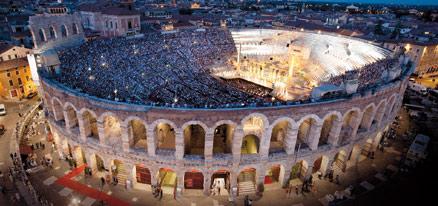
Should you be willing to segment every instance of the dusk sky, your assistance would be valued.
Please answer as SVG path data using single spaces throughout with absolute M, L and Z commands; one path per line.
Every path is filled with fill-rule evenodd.
M 438 0 L 316 0 L 314 1 L 329 2 L 351 2 L 370 3 L 378 3 L 397 4 L 401 4 L 420 5 L 438 5 Z

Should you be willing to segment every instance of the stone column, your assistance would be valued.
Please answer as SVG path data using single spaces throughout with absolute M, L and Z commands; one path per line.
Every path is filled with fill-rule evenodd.
M 288 185 L 290 177 L 291 169 L 291 167 L 287 167 L 280 171 L 280 175 L 279 182 L 280 183 L 282 187 L 286 187 Z
M 296 125 L 288 127 L 287 135 L 284 142 L 285 146 L 286 153 L 289 155 L 294 154 L 295 150 L 295 146 L 297 141 L 298 130 L 298 127 L 299 126 Z
M 210 189 L 211 181 L 211 174 L 207 172 L 208 173 L 203 174 L 204 179 L 203 184 L 203 189 L 204 195 L 209 196 L 211 193 L 211 187 Z
M 204 157 L 206 162 L 211 162 L 213 159 L 213 153 L 214 135 L 214 129 L 208 129 L 206 132 L 205 136 L 204 153 Z M 205 177 L 204 178 L 205 180 Z
M 99 143 L 102 144 L 106 144 L 106 140 L 104 128 L 104 124 L 103 122 L 97 121 L 97 126 L 99 138 Z
M 233 202 L 236 199 L 237 195 L 237 190 L 238 186 L 237 181 L 238 174 L 233 173 L 235 172 L 230 172 L 230 197 L 232 200 Z
M 312 174 L 313 172 L 313 165 L 308 165 L 307 171 L 306 172 L 305 179 L 309 178 Z
M 262 139 L 259 150 L 260 158 L 263 162 L 263 160 L 267 160 L 268 158 L 270 145 L 270 141 L 272 132 L 272 128 L 268 127 L 263 128 Z
M 357 117 L 352 121 L 354 121 L 353 123 L 353 127 L 350 135 L 351 135 L 350 141 L 351 140 L 355 140 L 357 135 L 357 131 L 359 127 L 361 122 L 361 118 Z
M 175 152 L 175 158 L 178 160 L 183 160 L 184 156 L 184 138 L 182 129 L 178 128 L 175 128 L 175 139 L 176 137 L 175 144 L 176 144 L 175 147 L 176 147 Z
M 178 170 L 177 172 L 176 170 L 177 178 L 177 190 L 176 197 L 181 197 L 182 193 L 183 193 L 184 185 L 184 171 Z
M 65 122 L 65 127 L 68 132 L 71 133 L 71 130 L 70 130 L 72 127 L 72 122 L 70 122 L 71 118 L 69 116 L 68 111 L 64 110 L 63 109 L 63 114 Z
M 124 163 L 125 170 L 127 177 L 127 181 L 130 181 L 131 184 L 130 187 L 126 187 L 128 190 L 133 188 L 136 183 L 137 183 L 136 180 L 136 173 L 133 172 L 135 167 L 135 165 L 130 163 Z
M 78 117 L 78 121 L 80 133 L 80 137 L 81 141 L 85 143 L 89 134 L 91 133 L 91 129 L 90 124 L 88 120 L 89 119 L 83 119 L 82 114 L 79 119 Z
M 155 165 L 151 165 L 151 166 L 152 167 L 148 168 L 150 172 L 151 178 L 151 185 L 157 185 L 158 181 L 157 175 L 158 175 L 159 168 L 155 167 L 153 166 Z
M 151 157 L 155 157 L 156 153 L 156 137 L 154 128 L 151 128 L 147 127 L 147 145 L 148 148 L 147 149 L 148 155 Z
M 266 171 L 265 164 L 263 164 L 262 167 L 258 168 L 258 170 L 256 170 L 256 175 L 255 182 L 257 191 L 260 191 L 261 188 L 259 187 L 264 187 L 264 180 L 266 175 Z
M 130 148 L 132 145 L 133 141 L 129 134 L 130 130 L 128 127 L 128 125 L 125 125 L 122 121 L 120 124 L 121 133 L 122 145 L 123 150 L 125 153 L 129 153 Z
M 338 120 L 334 121 L 331 129 L 329 133 L 328 143 L 332 146 L 338 146 L 339 144 L 340 138 L 340 134 L 342 127 L 342 120 Z
M 308 143 L 311 150 L 314 151 L 318 149 L 318 145 L 321 133 L 322 125 L 323 127 L 322 123 L 315 123 L 311 128 L 308 141 L 309 141 Z
M 244 133 L 243 129 L 244 128 L 240 125 L 236 127 L 233 138 L 232 152 L 233 156 L 233 162 L 239 162 L 241 157 L 241 146 L 243 138 Z

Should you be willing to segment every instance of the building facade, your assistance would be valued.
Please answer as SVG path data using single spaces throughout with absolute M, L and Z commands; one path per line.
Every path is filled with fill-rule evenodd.
M 36 88 L 33 82 L 29 65 L 26 57 L 20 57 L 15 59 L 3 61 L 0 62 L 0 94 L 1 98 L 5 99 L 18 100 L 23 98 L 33 92 L 36 92 Z

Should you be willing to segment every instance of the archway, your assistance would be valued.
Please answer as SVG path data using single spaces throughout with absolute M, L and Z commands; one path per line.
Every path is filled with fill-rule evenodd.
M 379 125 L 377 124 L 381 124 L 382 121 L 384 116 L 386 106 L 386 102 L 382 102 L 378 107 L 378 109 L 377 109 L 375 117 L 373 121 L 372 125 L 374 124 Z
M 298 149 L 303 149 L 310 148 L 309 142 L 311 137 L 310 137 L 312 129 L 314 129 L 315 123 L 316 125 L 316 120 L 312 118 L 309 118 L 305 120 L 300 124 L 298 131 L 296 146 L 296 151 L 298 151 Z
M 333 165 L 333 169 L 335 170 L 337 169 L 342 171 L 343 172 L 344 172 L 346 168 L 347 154 L 344 150 L 341 150 L 335 155 Z
M 73 157 L 75 160 L 77 164 L 77 166 L 80 166 L 86 163 L 85 155 L 83 151 L 80 146 L 75 146 L 74 149 L 73 153 L 74 157 Z
M 362 132 L 364 132 L 368 130 L 372 123 L 374 114 L 374 106 L 368 106 L 364 112 L 362 116 L 361 122 L 359 127 L 359 131 Z
M 218 170 L 212 174 L 211 181 L 212 179 L 211 184 L 210 186 L 216 195 L 228 195 L 230 190 L 230 172 L 226 170 Z
M 256 154 L 259 152 L 259 148 L 260 142 L 258 137 L 254 135 L 250 134 L 252 135 L 247 135 L 243 138 L 241 148 L 241 154 Z
M 242 195 L 253 194 L 256 192 L 256 169 L 254 168 L 249 168 L 241 171 L 238 177 L 238 195 Z
M 120 147 L 121 145 L 121 132 L 120 121 L 116 117 L 108 115 L 109 116 L 105 116 L 103 124 L 104 128 L 104 136 L 106 144 L 107 144 L 113 147 Z
M 262 118 L 257 116 L 253 116 L 251 117 L 243 123 L 243 129 L 245 134 L 256 134 L 260 135 L 263 133 L 264 127 L 264 122 Z
M 353 135 L 353 132 L 359 120 L 359 113 L 357 110 L 353 110 L 351 111 L 350 111 L 345 115 L 342 127 L 341 137 L 340 140 L 340 144 L 343 145 L 349 142 L 351 139 Z
M 93 170 L 95 170 L 97 172 L 105 172 L 106 170 L 103 159 L 98 155 L 96 154 L 94 154 L 91 159 L 92 163 L 91 163 Z
M 85 111 L 82 115 L 83 121 L 83 129 L 85 133 L 85 136 L 91 138 L 95 140 L 99 140 L 99 136 L 97 124 L 97 120 L 95 116 L 90 112 L 89 111 Z
M 294 166 L 292 167 L 290 175 L 290 180 L 293 181 L 297 181 L 297 179 L 299 179 L 301 180 L 305 178 L 307 174 L 308 167 L 308 163 L 304 160 L 303 160 L 296 162 Z
M 331 115 L 324 119 L 324 121 L 321 130 L 320 138 L 318 144 L 320 146 L 328 144 L 330 139 L 335 138 L 331 136 L 335 134 L 333 134 L 335 129 L 336 129 L 334 124 L 339 123 L 340 120 L 337 115 Z
M 49 34 L 51 39 L 56 39 L 57 37 L 57 35 L 53 26 L 50 26 L 49 29 Z
M 282 166 L 280 165 L 273 165 L 273 166 L 269 168 L 266 172 L 264 180 L 264 184 L 270 185 L 270 184 L 274 185 L 281 186 L 279 183 L 281 182 L 281 174 L 282 172 L 285 173 L 282 170 Z
M 156 126 L 155 130 L 157 145 L 157 151 L 155 151 L 159 154 L 165 154 L 170 153 L 167 155 L 174 155 L 175 147 L 175 133 L 174 128 L 172 128 L 169 124 L 165 123 L 160 123 Z
M 114 179 L 114 177 L 116 177 L 118 184 L 124 185 L 126 184 L 127 176 L 129 173 L 129 171 L 127 172 L 125 167 L 122 161 L 116 159 L 112 161 L 111 166 L 111 173 Z
M 172 193 L 171 190 L 172 192 L 175 186 L 176 188 L 177 180 L 177 176 L 175 172 L 172 169 L 168 168 L 160 168 L 159 172 L 158 173 L 158 184 L 162 187 L 168 188 L 167 189 L 166 193 Z
M 215 128 L 214 134 L 213 147 L 213 154 L 227 154 L 232 153 L 232 147 L 234 131 L 234 126 L 229 124 L 222 124 Z
M 68 119 L 68 122 L 70 130 L 71 131 L 76 134 L 79 134 L 79 128 L 77 114 L 75 109 L 70 105 L 69 104 L 66 108 L 66 115 L 68 115 L 64 118 Z
M 359 157 L 359 161 L 361 161 L 365 159 L 367 158 L 365 157 L 368 157 L 370 153 L 373 149 L 373 140 L 372 138 L 368 138 L 364 145 L 363 146 L 361 152 L 361 156 Z
M 72 26 L 73 35 L 78 34 L 78 29 L 77 24 L 73 23 Z
M 129 137 L 131 141 L 132 139 L 132 145 L 134 149 L 143 149 L 147 150 L 147 141 L 146 128 L 142 121 L 138 120 L 132 120 L 128 122 L 129 128 Z
M 64 119 L 63 108 L 61 102 L 57 99 L 53 99 L 53 111 L 55 120 L 61 122 L 63 125 L 64 123 Z
M 361 157 L 362 155 L 362 150 L 360 146 L 360 145 L 355 144 L 353 147 L 352 151 L 351 151 L 349 159 L 350 163 L 354 163 L 352 164 L 354 165 L 360 161 L 363 157 Z
M 284 143 L 288 133 L 291 128 L 291 126 L 289 122 L 287 121 L 281 121 L 274 126 L 272 130 L 270 143 L 269 152 L 270 153 L 285 152 Z
M 313 169 L 312 173 L 320 172 L 323 176 L 326 173 L 329 165 L 329 158 L 326 156 L 322 156 L 315 160 L 315 161 L 313 165 Z
M 61 33 L 62 37 L 67 37 L 68 33 L 67 35 L 67 29 L 65 25 L 61 25 Z
M 202 172 L 201 172 L 197 170 L 192 170 L 184 173 L 184 188 L 187 189 L 203 189 L 204 178 Z
M 201 126 L 197 124 L 191 124 L 193 125 L 188 125 L 184 130 L 184 141 L 185 155 L 193 155 L 204 156 L 205 138 L 205 131 L 202 126 Z
M 150 171 L 145 165 L 141 164 L 137 164 L 135 167 L 136 177 L 136 182 L 140 184 L 144 184 L 151 185 L 151 175 Z
M 47 39 L 45 33 L 43 29 L 39 29 L 39 32 L 38 30 L 40 40 L 43 42 L 47 41 Z

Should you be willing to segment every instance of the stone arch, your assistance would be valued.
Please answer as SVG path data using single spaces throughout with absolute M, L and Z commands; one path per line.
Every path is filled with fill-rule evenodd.
M 385 110 L 387 104 L 386 100 L 382 100 L 377 107 L 377 108 L 374 120 L 375 120 L 375 121 L 378 126 L 380 125 L 382 121 L 384 116 Z
M 375 103 L 372 103 L 368 105 L 363 111 L 360 126 L 359 124 L 359 129 L 362 131 L 367 131 L 370 127 L 373 122 L 376 108 L 374 104 Z
M 177 183 L 177 175 L 174 169 L 172 168 L 160 168 L 157 172 L 157 178 L 158 184 L 162 186 L 163 187 L 170 187 L 173 189 Z
M 86 108 L 82 108 L 79 113 L 80 113 L 82 120 L 82 125 L 79 126 L 82 128 L 83 135 L 87 138 L 89 137 L 93 139 L 99 139 L 99 133 L 98 128 L 97 117 L 95 113 L 93 111 Z
M 131 149 L 132 148 L 137 149 L 137 148 L 142 149 L 146 149 L 147 151 L 147 126 L 145 122 L 141 119 L 137 117 L 133 116 L 131 116 L 124 120 L 124 125 L 127 125 L 128 129 L 128 137 Z
M 61 27 L 61 36 L 63 37 L 67 37 L 68 35 L 68 30 L 66 26 L 67 25 L 62 24 Z
M 299 160 L 301 161 L 298 161 L 292 166 L 290 174 L 290 179 L 296 179 L 296 178 L 300 179 L 304 179 L 306 177 L 308 168 L 308 164 L 307 161 L 303 160 Z
M 345 172 L 347 161 L 348 160 L 347 153 L 345 150 L 341 150 L 334 156 L 332 168 L 335 170 L 342 170 L 340 171 Z
M 260 151 L 260 138 L 257 136 L 253 134 L 249 134 L 245 136 L 244 136 L 242 140 L 241 150 L 241 154 L 258 154 Z
M 284 152 L 288 150 L 292 143 L 292 138 L 295 138 L 292 134 L 293 127 L 295 124 L 294 120 L 290 118 L 286 117 L 283 117 L 278 119 L 273 122 L 269 129 L 271 132 L 270 140 L 269 153 Z
M 68 125 L 69 129 L 77 129 L 79 128 L 79 124 L 78 120 L 77 111 L 78 111 L 74 105 L 69 102 L 66 102 L 64 105 L 65 117 L 64 117 L 67 123 L 68 121 L 67 127 Z M 77 133 L 80 131 L 76 131 Z
M 45 104 L 47 111 L 49 114 L 50 115 L 54 115 L 53 112 L 53 107 L 52 102 L 50 97 L 46 92 L 44 95 Z
M 251 194 L 255 193 L 256 191 L 257 176 L 257 172 L 256 168 L 252 167 L 248 167 L 243 169 L 238 173 L 237 179 L 238 185 L 238 195 Z
M 213 141 L 213 154 L 221 154 L 226 153 L 224 154 L 232 153 L 233 140 L 234 134 L 237 124 L 232 121 L 228 120 L 222 120 L 217 122 L 216 122 L 213 128 L 214 128 Z
M 360 110 L 356 107 L 349 110 L 344 114 L 343 119 L 341 134 L 340 139 L 340 144 L 342 145 L 347 143 L 352 139 L 353 139 L 356 133 L 357 127 L 360 122 Z
M 203 123 L 199 121 L 190 121 L 185 123 L 184 123 L 181 128 L 183 129 L 184 145 L 184 154 L 204 156 L 205 141 L 207 130 L 208 132 L 208 127 Z
M 192 169 L 184 172 L 184 189 L 204 189 L 204 175 L 202 171 L 196 169 Z
M 126 180 L 131 171 L 127 171 L 128 168 L 127 168 L 122 160 L 117 159 L 113 159 L 111 162 L 111 167 L 110 171 L 112 176 L 113 176 L 113 181 L 116 180 L 117 180 L 117 182 L 123 185 L 125 185 Z
M 264 184 L 277 184 L 281 187 L 283 184 L 284 173 L 285 167 L 281 164 L 271 164 L 270 166 L 265 169 L 266 173 L 264 179 Z
M 243 129 L 245 134 L 253 132 L 252 133 L 260 134 L 261 137 L 264 132 L 264 128 L 269 126 L 269 122 L 267 117 L 263 114 L 259 113 L 253 113 L 249 115 L 242 119 L 241 124 L 242 126 L 243 124 Z
M 105 141 L 105 143 L 110 145 L 114 147 L 120 147 L 122 142 L 121 139 L 122 139 L 121 122 L 117 116 L 111 112 L 105 112 L 99 117 L 99 121 L 97 122 L 102 122 L 103 130 L 103 137 Z
M 307 115 L 302 118 L 297 122 L 298 128 L 296 150 L 301 149 L 311 148 L 315 139 L 315 138 L 319 138 L 319 132 L 317 129 L 317 124 L 320 124 L 320 120 L 319 117 L 313 114 L 309 114 L 311 115 Z
M 322 155 L 315 160 L 313 164 L 313 169 L 312 173 L 320 172 L 323 176 L 326 173 L 329 167 L 329 164 L 330 160 L 328 156 Z
M 214 170 L 214 172 L 212 172 L 211 177 L 210 187 L 215 191 L 216 195 L 228 195 L 230 190 L 231 180 L 231 173 L 228 168 L 224 168 L 222 169 Z M 220 188 L 220 193 L 216 193 L 217 189 L 218 188 Z
M 40 28 L 38 31 L 38 35 L 40 40 L 43 42 L 47 41 L 47 37 L 43 28 Z
M 57 37 L 57 33 L 54 27 L 55 26 L 49 26 L 49 33 L 50 39 L 56 39 Z
M 337 140 L 339 136 L 339 133 L 342 121 L 342 117 L 341 113 L 336 111 L 332 111 L 324 116 L 323 121 L 323 122 L 319 139 L 318 144 L 319 145 L 321 146 L 326 144 L 335 145 Z
M 174 154 L 176 142 L 176 130 L 177 128 L 175 124 L 171 121 L 163 119 L 160 119 L 153 122 L 150 127 L 154 130 L 155 140 L 157 152 L 159 154 L 175 155 Z
M 63 107 L 61 102 L 57 97 L 53 97 L 52 100 L 52 105 L 53 109 L 52 110 L 54 114 L 54 117 L 56 121 L 64 121 Z
M 86 163 L 87 163 L 86 160 L 85 154 L 82 148 L 80 147 L 82 146 L 74 146 L 73 149 L 72 154 L 73 152 L 73 157 L 76 162 L 77 166 L 80 166 Z
M 394 94 L 389 98 L 388 102 L 384 117 L 384 119 L 389 119 L 392 109 L 395 103 L 396 94 Z
M 135 167 L 136 183 L 143 184 L 151 185 L 152 181 L 152 175 L 150 169 L 145 166 L 147 165 L 141 164 L 136 164 Z
M 102 157 L 101 157 L 97 154 L 92 154 L 90 158 L 90 160 L 91 162 L 89 163 L 93 171 L 94 170 L 96 172 L 105 172 L 107 168 L 105 166 L 105 162 Z
M 400 101 L 400 97 L 399 95 L 395 95 L 394 102 L 391 107 L 389 111 L 388 115 L 390 118 L 393 114 L 394 116 L 395 110 L 398 106 L 398 104 L 399 104 L 401 100 Z

